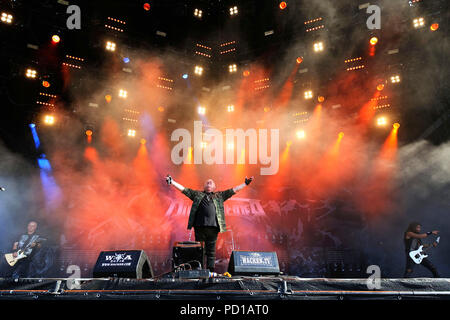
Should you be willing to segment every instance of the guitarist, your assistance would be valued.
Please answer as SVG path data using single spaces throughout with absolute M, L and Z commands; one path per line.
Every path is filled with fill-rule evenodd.
M 409 225 L 406 231 L 405 230 L 403 241 L 404 239 L 406 258 L 406 267 L 404 275 L 404 278 L 409 278 L 411 275 L 416 264 L 409 255 L 410 251 L 417 250 L 420 245 L 422 245 L 426 248 L 432 245 L 435 247 L 437 246 L 437 242 L 433 242 L 433 244 L 423 244 L 421 240 L 422 239 L 426 238 L 430 235 L 437 235 L 440 231 L 432 231 L 425 233 L 421 233 L 421 224 L 417 222 L 413 222 L 409 224 Z M 440 277 L 436 269 L 430 261 L 425 257 L 420 264 L 430 270 L 435 278 L 439 278 Z
M 12 274 L 12 278 L 27 277 L 32 256 L 36 251 L 35 249 L 39 249 L 42 245 L 36 241 L 41 237 L 35 233 L 38 225 L 36 221 L 30 221 L 27 226 L 27 233 L 22 235 L 19 240 L 19 241 L 14 243 L 12 248 L 14 257 L 17 257 L 17 251 L 21 249 L 25 249 L 24 253 L 28 256 L 26 258 L 19 260 L 13 268 Z

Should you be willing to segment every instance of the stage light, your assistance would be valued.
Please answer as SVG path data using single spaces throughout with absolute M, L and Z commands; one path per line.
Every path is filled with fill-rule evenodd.
M 29 78 L 36 78 L 37 74 L 37 71 L 32 69 L 27 69 L 26 72 L 26 77 Z
M 188 78 L 188 74 L 183 74 L 182 77 L 183 79 L 187 79 Z
M 323 96 L 319 96 L 318 98 L 318 102 L 322 103 L 323 101 L 324 103 L 325 97 Z
M 413 24 L 415 28 L 420 28 L 424 26 L 425 22 L 423 17 L 418 17 L 420 18 L 416 18 L 413 20 Z
M 228 105 L 227 108 L 228 113 L 229 112 L 233 112 L 234 110 L 234 105 Z
M 50 83 L 48 81 L 44 80 L 43 82 L 42 80 L 42 85 L 47 88 L 50 87 Z
M 1 21 L 4 23 L 11 24 L 13 19 L 13 16 L 10 14 L 3 12 L 1 14 Z
M 244 78 L 245 77 L 248 77 L 250 75 L 250 71 L 249 70 L 245 70 L 243 73 Z
M 399 83 L 400 81 L 400 77 L 399 75 L 395 75 L 390 77 L 391 83 Z
M 200 19 L 202 16 L 202 10 L 196 8 L 194 11 L 194 16 Z
M 57 35 L 53 35 L 52 38 L 52 42 L 55 43 L 59 43 L 60 41 L 60 37 Z
M 92 136 L 93 132 L 92 130 L 86 130 L 85 133 L 88 137 Z
M 303 139 L 307 136 L 306 135 L 304 130 L 298 130 L 296 133 L 296 137 L 299 139 Z
M 110 103 L 112 99 L 112 96 L 110 95 L 105 95 L 105 99 L 107 103 Z
M 378 38 L 376 37 L 372 37 L 370 40 L 370 44 L 372 45 L 376 45 L 378 41 Z
M 439 28 L 439 24 L 437 23 L 433 23 L 430 27 L 431 31 L 435 31 Z
M 144 145 L 145 145 L 147 141 L 145 140 L 147 139 L 142 138 L 140 141 L 141 144 Z
M 341 131 L 338 135 L 339 139 L 342 139 L 344 137 L 344 133 L 342 132 Z
M 129 129 L 128 132 L 128 136 L 131 137 L 135 137 L 136 135 L 136 130 L 132 129 Z
M 238 10 L 237 6 L 235 6 L 230 8 L 229 7 L 229 11 L 231 16 L 236 15 L 237 15 L 238 11 Z
M 106 50 L 113 51 L 115 51 L 116 47 L 116 44 L 114 42 L 108 41 L 107 40 L 106 46 Z
M 198 114 L 204 115 L 206 112 L 206 108 L 201 106 L 198 106 L 198 110 L 197 108 Z
M 382 91 L 384 88 L 384 84 L 378 84 L 377 86 L 377 90 L 380 91 Z
M 314 43 L 314 51 L 317 52 L 323 51 L 324 48 L 323 43 L 324 42 L 318 42 Z
M 398 123 L 394 123 L 393 126 L 393 128 L 397 130 L 400 126 L 400 124 Z
M 149 11 L 151 7 L 149 3 L 144 3 L 143 8 L 145 9 L 143 10 Z
M 264 107 L 263 111 L 264 109 L 264 112 L 268 113 L 266 112 L 269 112 L 271 110 L 270 107 Z
M 281 10 L 285 9 L 287 7 L 287 3 L 285 1 L 281 1 L 283 2 L 280 2 L 279 7 Z
M 131 60 L 127 57 L 124 57 L 123 60 L 124 63 L 129 63 L 130 61 Z
M 127 92 L 128 91 L 121 89 L 120 88 L 118 96 L 122 98 L 127 98 Z
M 229 65 L 229 72 L 232 73 L 237 71 L 237 67 L 236 64 L 231 64 L 233 65 Z
M 377 125 L 380 126 L 385 126 L 387 124 L 387 120 L 386 117 L 382 116 L 381 116 L 377 118 Z
M 201 148 L 203 149 L 207 147 L 207 142 L 202 141 L 201 144 Z
M 296 62 L 298 63 L 296 64 L 301 64 L 303 62 L 303 58 L 301 57 L 297 57 Z
M 311 99 L 313 96 L 313 92 L 310 90 L 306 91 L 304 93 L 304 98 L 307 99 Z
M 53 125 L 55 122 L 55 117 L 51 115 L 45 115 L 44 118 L 44 123 L 48 125 Z
M 157 108 L 159 109 L 158 110 L 159 112 L 163 112 L 165 109 L 165 108 L 161 106 Z
M 199 66 L 195 66 L 194 73 L 198 75 L 202 75 L 203 71 L 203 67 Z

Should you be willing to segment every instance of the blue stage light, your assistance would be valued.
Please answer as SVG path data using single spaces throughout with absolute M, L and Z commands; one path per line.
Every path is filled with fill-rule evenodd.
M 188 77 L 188 74 L 183 74 L 182 78 L 185 79 L 189 78 Z

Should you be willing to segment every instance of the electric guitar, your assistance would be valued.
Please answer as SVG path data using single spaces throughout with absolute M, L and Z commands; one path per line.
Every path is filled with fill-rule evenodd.
M 4 255 L 5 258 L 7 262 L 11 267 L 13 266 L 20 260 L 27 257 L 27 256 L 25 253 L 26 250 L 31 247 L 34 243 L 36 244 L 46 240 L 47 239 L 41 238 L 39 238 L 35 241 L 30 243 L 24 248 L 18 250 L 17 252 L 17 256 L 15 258 L 13 253 L 8 253 Z
M 417 264 L 420 264 L 424 258 L 428 257 L 429 256 L 425 254 L 425 250 L 426 250 L 432 247 L 427 248 L 423 249 L 424 245 L 420 245 L 420 247 L 416 250 L 410 252 L 409 255 L 413 261 Z M 435 242 L 438 243 L 439 243 L 440 237 L 438 237 Z

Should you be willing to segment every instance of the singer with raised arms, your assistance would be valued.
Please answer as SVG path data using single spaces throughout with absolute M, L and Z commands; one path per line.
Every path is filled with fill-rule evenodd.
M 167 184 L 173 186 L 193 201 L 188 222 L 188 229 L 194 228 L 195 236 L 195 241 L 205 242 L 205 252 L 207 264 L 207 268 L 213 273 L 215 265 L 216 244 L 218 233 L 226 231 L 226 227 L 224 209 L 224 202 L 228 199 L 247 186 L 253 181 L 253 177 L 249 178 L 245 177 L 245 182 L 233 188 L 216 192 L 216 185 L 212 179 L 208 179 L 204 184 L 203 192 L 187 188 L 178 183 L 169 175 L 166 178 Z

